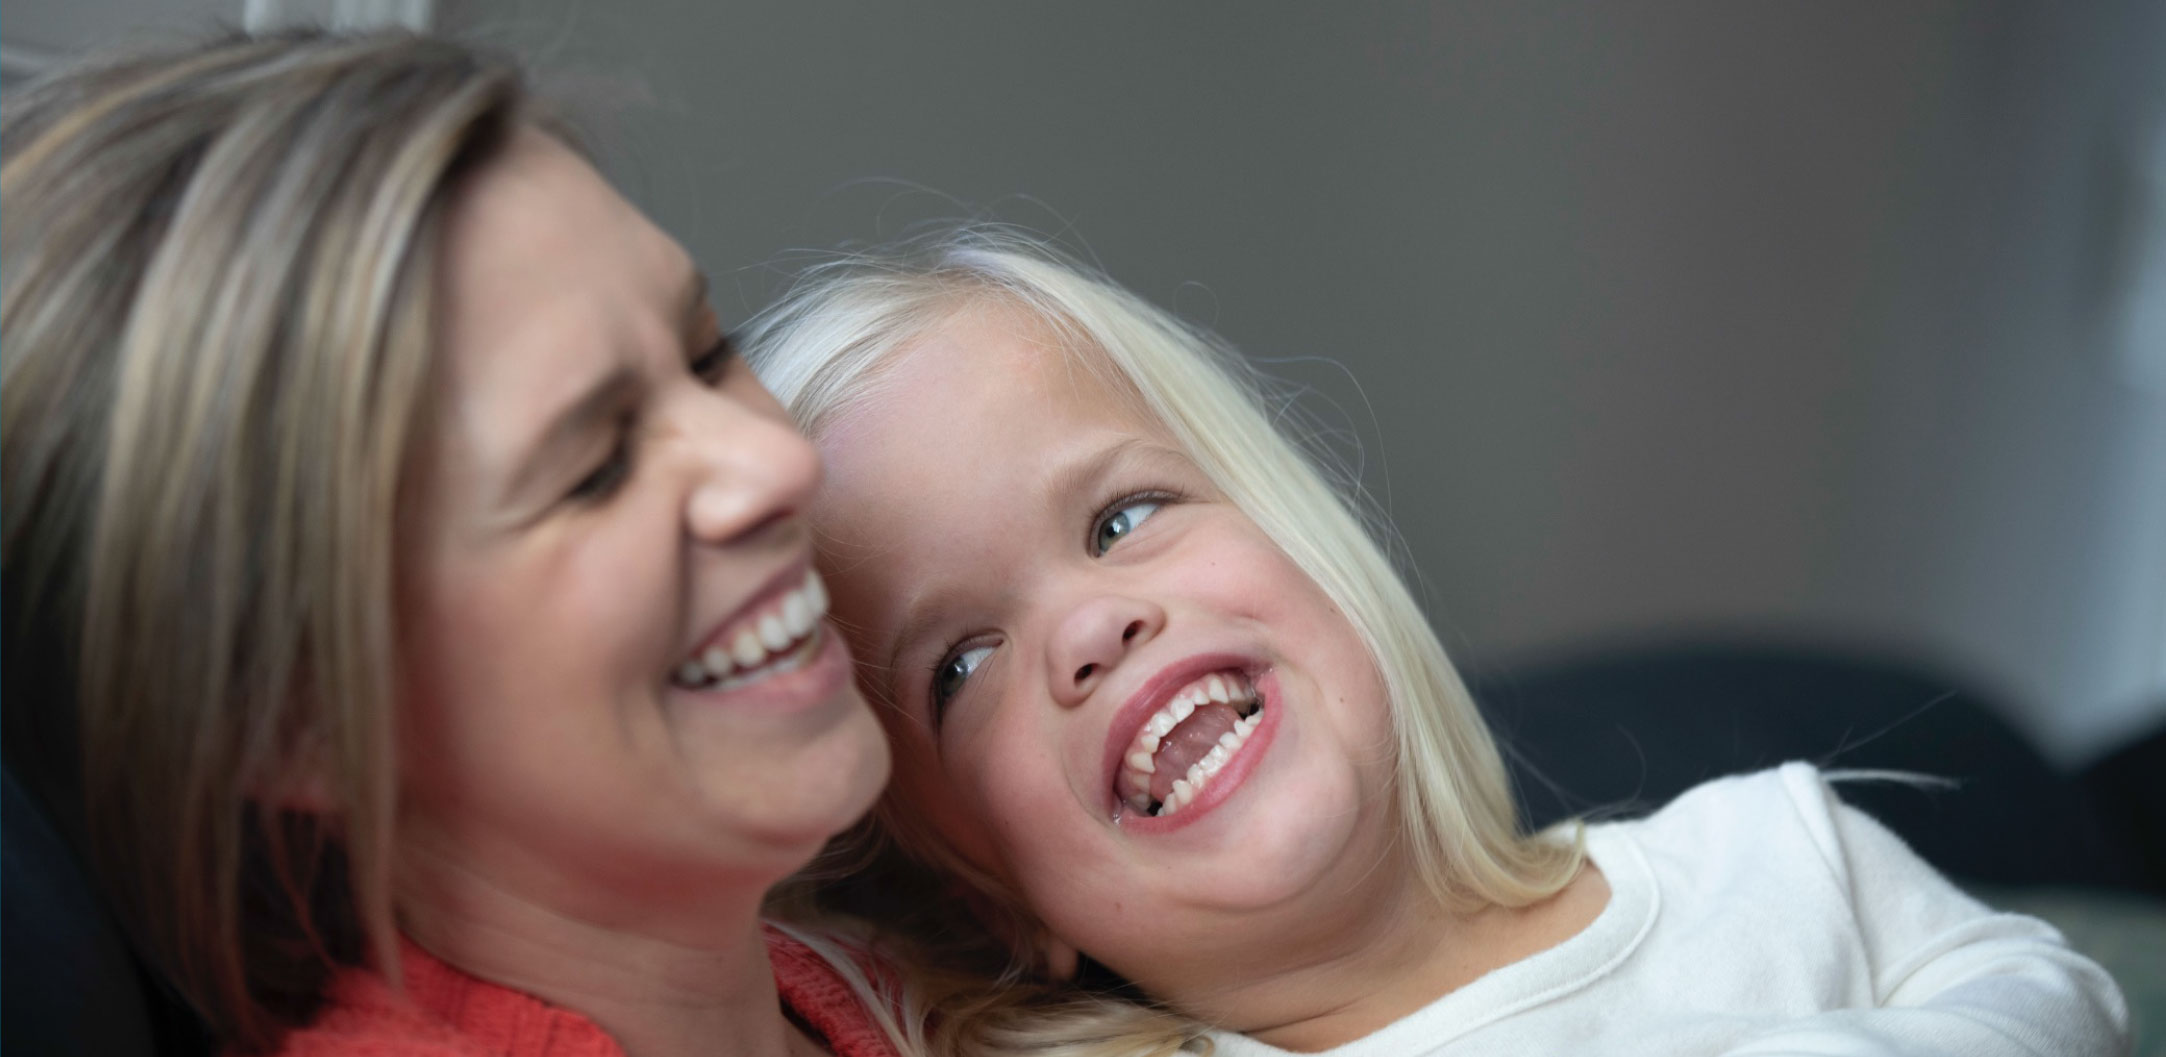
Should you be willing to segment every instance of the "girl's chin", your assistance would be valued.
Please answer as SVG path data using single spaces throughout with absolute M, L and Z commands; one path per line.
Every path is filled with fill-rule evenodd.
M 1379 800 L 1390 801 L 1388 793 L 1366 793 L 1350 779 L 1301 781 L 1299 774 L 1262 774 L 1193 823 L 1188 832 L 1168 835 L 1185 845 L 1179 852 L 1167 849 L 1189 865 L 1202 867 L 1183 886 L 1214 895 L 1213 904 L 1236 910 L 1284 906 L 1321 886 L 1340 890 L 1360 879 L 1348 873 L 1358 861 L 1365 875 L 1396 846 L 1391 813 L 1363 809 Z

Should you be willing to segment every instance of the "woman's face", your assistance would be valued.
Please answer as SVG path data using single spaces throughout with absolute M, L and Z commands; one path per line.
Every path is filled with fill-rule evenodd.
M 1257 966 L 1312 932 L 1328 932 L 1392 870 L 1377 870 L 1393 840 L 1392 733 L 1381 679 L 1356 632 L 1313 582 L 1206 479 L 1162 429 L 1057 349 L 1057 339 L 1016 311 L 970 307 L 894 355 L 869 403 L 849 406 L 819 438 L 831 475 L 814 509 L 824 562 L 868 689 L 894 706 L 900 808 L 926 818 L 956 851 L 1012 888 L 1054 934 L 1164 998 Z
M 888 773 L 886 742 L 850 681 L 847 650 L 821 620 L 826 598 L 811 570 L 811 538 L 801 514 L 822 474 L 814 451 L 728 347 L 687 255 L 558 142 L 532 131 L 460 190 L 449 216 L 438 283 L 440 376 L 434 424 L 414 473 L 401 556 L 400 859 L 460 873 L 576 916 L 622 922 L 624 907 L 656 908 L 721 890 L 757 892 L 805 860 L 870 806 Z

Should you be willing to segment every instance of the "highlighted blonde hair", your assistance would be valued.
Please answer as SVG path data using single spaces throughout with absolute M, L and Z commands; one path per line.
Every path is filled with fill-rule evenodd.
M 512 64 L 443 41 L 408 35 L 234 37 L 183 50 L 94 62 L 9 92 L 0 134 L 4 228 L 0 248 L 0 473 L 4 473 L 6 749 L 84 845 L 128 933 L 228 1044 L 259 1051 L 313 1012 L 333 966 L 368 958 L 393 975 L 398 965 L 388 877 L 393 818 L 394 568 L 401 483 L 429 411 L 435 263 L 446 203 L 461 173 L 489 162 L 525 113 L 526 88 Z M 290 810 L 302 785 L 323 793 L 330 811 Z
M 927 237 L 887 250 L 850 254 L 807 270 L 784 297 L 746 326 L 743 343 L 749 363 L 813 437 L 879 393 L 883 365 L 901 348 L 966 307 L 990 302 L 1025 311 L 1062 338 L 1060 353 L 1122 382 L 1216 486 L 1345 612 L 1381 672 L 1394 722 L 1397 814 L 1407 858 L 1441 907 L 1528 906 L 1558 892 L 1576 875 L 1584 852 L 1575 830 L 1546 837 L 1521 831 L 1497 746 L 1419 607 L 1364 524 L 1348 488 L 1343 494 L 1277 423 L 1283 419 L 1263 399 L 1268 383 L 1225 343 L 1027 237 L 1000 228 L 970 228 Z M 1014 1048 L 1080 1053 L 1164 1052 L 1194 1030 L 1164 1013 L 1135 1007 L 1124 1022 L 1115 1005 L 1059 996 L 1057 988 L 1020 988 L 1010 1000 L 972 999 L 959 987 L 940 985 L 943 996 L 926 1000 L 938 1026 L 929 1051 L 944 1054 L 1013 1052 Z M 904 853 L 961 879 L 1007 913 L 1022 913 L 1015 900 L 942 849 L 908 807 L 885 798 L 875 821 Z M 803 899 L 824 905 L 850 905 L 852 881 L 841 877 Z M 881 853 L 856 850 L 878 864 Z

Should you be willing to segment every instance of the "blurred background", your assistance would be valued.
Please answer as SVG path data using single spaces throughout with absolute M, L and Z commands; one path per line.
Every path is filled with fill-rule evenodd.
M 2077 769 L 2152 732 L 2166 717 L 2166 6 L 2151 0 L 1562 4 L 834 3 L 815 0 L 8 0 L 2 21 L 10 77 L 89 45 L 149 41 L 210 26 L 317 20 L 414 25 L 514 47 L 550 70 L 617 181 L 714 274 L 724 315 L 740 319 L 779 289 L 792 250 L 897 235 L 930 216 L 993 216 L 1056 236 L 1147 296 L 1220 331 L 1293 384 L 1400 531 L 1436 625 L 1475 678 L 1585 651 L 1688 638 L 1769 639 L 1906 659 L 1974 690 L 2060 768 Z
M 741 319 L 773 297 L 806 250 L 899 236 L 931 218 L 1001 219 L 1050 235 L 1148 297 L 1222 333 L 1302 393 L 1300 407 L 1398 528 L 1424 604 L 1504 737 L 1529 820 L 1650 807 L 1705 776 L 1805 756 L 1825 765 L 1931 771 L 1954 785 L 1844 787 L 1928 859 L 1995 903 L 2044 915 L 2115 972 L 2133 1004 L 2138 1054 L 2166 1050 L 2166 668 L 2166 4 L 2155 0 L 1706 0 L 1651 3 L 1295 3 L 715 0 L 7 0 L 0 18 L 0 66 L 11 83 L 82 49 L 293 23 L 411 26 L 509 47 L 544 70 L 618 187 L 685 243 L 713 277 L 724 318 Z

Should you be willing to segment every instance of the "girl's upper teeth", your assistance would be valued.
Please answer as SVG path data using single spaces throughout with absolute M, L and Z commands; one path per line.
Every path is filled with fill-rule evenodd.
M 1171 816 L 1184 808 L 1198 796 L 1215 776 L 1243 745 L 1262 719 L 1261 712 L 1253 712 L 1236 722 L 1233 730 L 1223 734 L 1217 743 L 1203 757 L 1192 764 L 1185 775 L 1173 783 L 1171 792 L 1155 813 L 1159 817 Z M 1147 793 L 1142 803 L 1132 805 L 1143 811 L 1151 811 Z
M 1245 714 L 1239 723 L 1173 784 L 1173 791 L 1157 811 L 1161 815 L 1172 815 L 1193 798 L 1242 745 L 1260 720 L 1260 708 L 1248 707 L 1258 702 L 1255 690 L 1245 673 L 1227 671 L 1201 677 L 1180 689 L 1144 723 L 1125 754 L 1115 792 L 1130 806 L 1145 813 L 1151 810 L 1151 791 L 1157 753 L 1167 735 L 1205 703 L 1229 704 Z
M 672 675 L 672 682 L 684 689 L 703 689 L 728 678 L 748 676 L 777 656 L 789 653 L 808 637 L 828 610 L 828 596 L 816 572 L 808 570 L 804 581 L 758 613 L 746 616 L 735 628 L 715 637 L 700 653 L 680 663 Z

